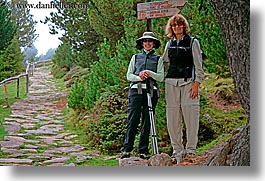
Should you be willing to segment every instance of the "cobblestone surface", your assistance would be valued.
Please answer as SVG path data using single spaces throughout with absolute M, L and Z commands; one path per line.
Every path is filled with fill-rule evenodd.
M 18 101 L 12 105 L 12 115 L 4 120 L 3 125 L 7 133 L 8 131 L 8 136 L 5 136 L 3 141 L 0 141 L 0 165 L 25 166 L 73 166 L 87 159 L 93 158 L 87 154 L 85 148 L 81 145 L 74 142 L 73 140 L 77 135 L 65 130 L 64 125 L 62 111 L 63 107 L 67 104 L 67 94 L 61 91 L 56 87 L 56 83 L 48 70 L 43 70 L 39 68 L 36 68 L 33 76 L 30 77 L 31 84 L 27 98 Z

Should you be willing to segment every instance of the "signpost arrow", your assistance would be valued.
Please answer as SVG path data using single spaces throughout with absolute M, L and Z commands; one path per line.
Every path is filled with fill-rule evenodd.
M 137 11 L 142 11 L 159 10 L 173 8 L 179 7 L 183 7 L 185 5 L 186 1 L 187 0 L 169 0 L 165 1 L 157 1 L 153 2 L 139 3 L 137 5 Z
M 138 18 L 139 20 L 155 18 L 171 16 L 175 14 L 180 12 L 181 11 L 177 8 L 179 7 L 183 7 L 185 5 L 186 1 L 187 0 L 167 0 L 165 1 L 159 1 L 142 3 L 138 3 L 137 6 L 137 12 Z
M 171 16 L 175 15 L 175 14 L 180 12 L 181 11 L 177 8 L 168 8 L 170 9 L 166 9 L 158 10 L 160 9 L 148 11 L 142 11 L 138 12 L 138 18 L 139 20 L 148 19 L 155 18 L 164 17 Z

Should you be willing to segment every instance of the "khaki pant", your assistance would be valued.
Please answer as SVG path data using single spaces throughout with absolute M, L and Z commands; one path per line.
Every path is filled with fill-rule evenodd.
M 186 150 L 195 150 L 197 145 L 198 140 L 199 120 L 199 114 L 200 110 L 199 101 L 200 101 L 199 97 L 195 99 L 191 99 L 189 90 L 193 84 L 193 82 L 187 82 L 184 84 L 179 84 L 177 79 L 166 79 L 165 83 L 165 92 L 166 102 L 167 106 L 166 107 L 167 125 L 170 138 L 173 149 L 173 153 L 178 153 L 184 151 L 184 147 L 182 143 L 183 138 L 183 131 L 182 133 L 183 128 L 182 121 L 184 121 L 186 128 L 187 143 L 186 144 Z

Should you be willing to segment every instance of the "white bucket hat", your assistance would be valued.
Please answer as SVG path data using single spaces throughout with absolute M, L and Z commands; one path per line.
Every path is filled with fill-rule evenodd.
M 152 32 L 144 32 L 142 36 L 143 37 L 141 37 L 136 40 L 137 46 L 136 44 L 136 48 L 141 49 L 143 48 L 142 44 L 142 40 L 145 39 L 150 39 L 154 40 L 154 47 L 152 48 L 159 48 L 161 44 L 159 40 L 156 38 L 155 37 L 154 33 Z

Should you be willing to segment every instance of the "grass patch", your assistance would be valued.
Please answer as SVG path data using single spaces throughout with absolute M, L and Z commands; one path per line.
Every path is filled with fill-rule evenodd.
M 33 135 L 25 135 L 24 138 L 30 140 L 35 140 L 37 138 Z
M 47 65 L 49 66 L 44 66 L 39 69 L 41 70 L 51 70 L 52 66 L 53 65 Z
M 218 141 L 217 140 L 216 138 L 215 140 L 214 140 L 208 144 L 206 144 L 203 146 L 197 149 L 198 153 L 197 151 L 196 155 L 202 155 L 203 154 L 205 150 L 207 150 L 211 148 L 215 145 L 216 145 Z
M 9 134 L 5 131 L 3 126 L 1 125 L 3 124 L 0 124 L 0 141 L 1 141 L 5 138 L 3 137 Z M 1 115 L 0 120 L 1 118 L 1 122 L 2 122 L 3 119 L 1 117 L 3 116 Z M 0 111 L 1 113 L 1 108 Z
M 56 79 L 56 91 L 63 91 L 61 90 L 66 91 L 64 79 L 63 81 L 63 78 L 60 79 Z
M 217 74 L 212 73 L 207 75 L 207 79 L 202 82 L 201 88 L 201 90 L 202 88 L 205 93 L 214 93 L 218 87 L 224 86 L 223 87 L 227 86 L 231 88 L 235 87 L 234 86 L 233 81 L 231 77 L 227 78 L 221 78 L 216 75 Z
M 81 161 L 83 162 L 78 163 L 78 161 L 76 157 L 70 157 L 72 158 L 65 163 L 71 164 L 69 163 L 75 163 L 75 165 L 80 166 L 119 166 L 119 162 L 115 158 L 111 159 L 106 159 L 103 157 L 93 157 L 92 159 Z
M 221 110 L 214 108 L 210 107 L 206 107 L 208 108 L 204 108 L 201 112 L 201 115 L 206 115 L 204 114 L 210 115 L 211 119 L 213 120 L 210 124 L 214 131 L 218 133 L 218 135 L 229 133 L 241 126 L 247 123 L 247 116 L 244 115 L 244 113 L 243 109 L 235 110 L 229 112 L 225 112 Z M 201 120 L 203 120 L 206 118 L 202 117 L 201 116 Z
M 47 148 L 52 148 L 56 146 L 50 145 L 46 145 L 48 146 L 45 145 L 43 146 L 38 146 L 37 151 L 37 153 L 43 153 L 47 150 L 49 149 Z
M 93 159 L 85 161 L 82 165 L 81 163 L 80 166 L 119 166 L 118 160 L 114 159 L 105 160 L 105 159 L 100 158 L 98 159 Z
M 19 149 L 25 149 L 27 147 L 23 144 L 19 146 Z
M 0 151 L 0 158 L 5 158 L 9 155 L 13 153 L 10 152 L 3 152 L 1 149 Z
M 12 83 L 6 84 L 7 91 L 8 97 L 9 106 L 13 105 L 15 102 L 26 97 L 26 81 L 25 77 L 21 77 L 23 78 L 20 78 L 20 91 L 19 98 L 17 98 L 17 81 L 13 81 Z M 8 135 L 7 134 L 7 132 L 5 132 L 3 127 L 2 124 L 4 121 L 4 119 L 10 117 L 11 113 L 11 108 L 9 107 L 7 107 L 6 102 L 4 91 L 4 87 L 2 86 L 0 86 L 0 140 L 3 140 L 4 136 Z

